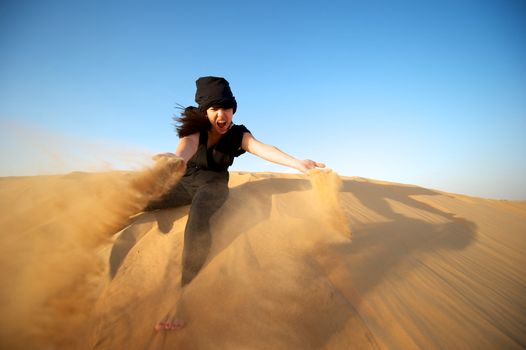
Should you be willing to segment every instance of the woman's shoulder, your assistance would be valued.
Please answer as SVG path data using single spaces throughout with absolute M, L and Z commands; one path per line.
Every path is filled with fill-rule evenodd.
M 241 135 L 246 132 L 248 132 L 250 133 L 249 129 L 244 125 L 243 124 L 237 125 L 238 124 L 233 124 L 229 131 L 235 134 L 241 134 Z

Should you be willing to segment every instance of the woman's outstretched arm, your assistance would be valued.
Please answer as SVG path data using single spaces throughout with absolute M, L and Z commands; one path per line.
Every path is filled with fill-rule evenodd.
M 242 149 L 268 161 L 289 167 L 296 169 L 302 172 L 305 172 L 311 169 L 318 168 L 323 168 L 326 166 L 322 163 L 319 163 L 308 159 L 304 160 L 300 160 L 293 157 L 278 149 L 277 147 L 263 143 L 254 138 L 251 133 L 245 132 L 242 141 Z
M 176 149 L 175 153 L 166 153 L 158 154 L 153 157 L 154 160 L 157 160 L 163 157 L 178 157 L 183 158 L 185 165 L 191 157 L 196 153 L 199 143 L 199 134 L 197 133 L 191 135 L 180 138 L 178 143 Z

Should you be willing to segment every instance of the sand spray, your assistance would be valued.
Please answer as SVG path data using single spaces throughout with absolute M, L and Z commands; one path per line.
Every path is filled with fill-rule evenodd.
M 351 238 L 351 233 L 348 219 L 341 206 L 339 198 L 339 192 L 342 186 L 342 182 L 339 176 L 331 170 L 313 169 L 307 175 L 312 187 L 313 194 L 316 198 L 316 202 L 319 206 L 321 210 L 321 213 L 337 232 L 340 232 L 344 237 Z
M 114 235 L 128 224 L 131 216 L 141 211 L 150 200 L 157 197 L 177 182 L 182 175 L 183 163 L 177 158 L 162 158 L 152 166 L 136 172 L 74 173 L 63 175 L 20 178 L 10 182 L 10 187 L 0 185 L 2 211 L 9 214 L 0 219 L 5 231 L 0 237 L 0 279 L 3 286 L 10 286 L 0 291 L 0 302 L 3 312 L 0 321 L 0 344 L 2 348 L 32 348 L 36 349 L 57 348 L 77 348 L 87 337 L 86 331 L 94 305 L 109 282 L 107 255 L 101 253 L 113 244 Z M 311 171 L 307 176 L 313 190 L 301 195 L 311 196 L 310 210 L 292 221 L 283 216 L 269 224 L 275 232 L 286 232 L 291 230 L 299 234 L 310 225 L 305 220 L 316 217 L 317 227 L 323 227 L 324 221 L 333 227 L 329 230 L 349 238 L 350 232 L 346 218 L 339 205 L 338 194 L 341 184 L 338 175 L 331 171 Z M 285 206 L 294 206 L 296 202 L 284 201 Z M 306 240 L 300 236 L 296 242 Z M 283 242 L 278 240 L 278 250 Z M 289 272 L 294 274 L 298 267 Z M 274 264 L 270 258 L 269 264 Z
M 81 173 L 12 179 L 9 186 L 0 186 L 0 208 L 5 215 L 0 219 L 4 231 L 0 237 L 0 279 L 3 286 L 0 296 L 2 315 L 0 319 L 0 348 L 75 348 L 82 339 L 82 334 L 94 303 L 107 282 L 107 263 L 99 252 L 112 244 L 112 236 L 127 224 L 130 216 L 141 211 L 150 200 L 157 197 L 178 181 L 184 168 L 180 158 L 164 158 L 144 170 L 126 173 L 117 172 L 94 174 Z

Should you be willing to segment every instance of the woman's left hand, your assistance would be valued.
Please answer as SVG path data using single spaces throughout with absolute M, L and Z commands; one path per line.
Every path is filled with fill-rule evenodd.
M 304 173 L 308 171 L 309 170 L 317 168 L 325 168 L 325 164 L 316 162 L 312 160 L 308 159 L 304 160 L 298 160 L 298 164 L 297 169 L 303 172 Z

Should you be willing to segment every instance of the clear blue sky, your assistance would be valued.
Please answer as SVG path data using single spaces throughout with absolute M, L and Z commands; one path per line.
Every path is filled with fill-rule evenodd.
M 342 175 L 357 176 L 420 185 L 431 188 L 486 197 L 526 199 L 526 2 L 518 0 L 470 1 L 329 1 L 56 1 L 2 0 L 0 4 L 0 85 L 1 157 L 0 176 L 31 173 L 32 155 L 27 150 L 35 134 L 20 137 L 12 130 L 20 125 L 70 139 L 101 140 L 148 152 L 173 151 L 177 140 L 171 124 L 176 104 L 193 105 L 195 78 L 206 75 L 225 76 L 230 82 L 239 106 L 233 121 L 247 126 L 256 137 L 298 157 L 322 161 Z M 287 171 L 247 154 L 236 161 L 232 170 L 267 171 Z

